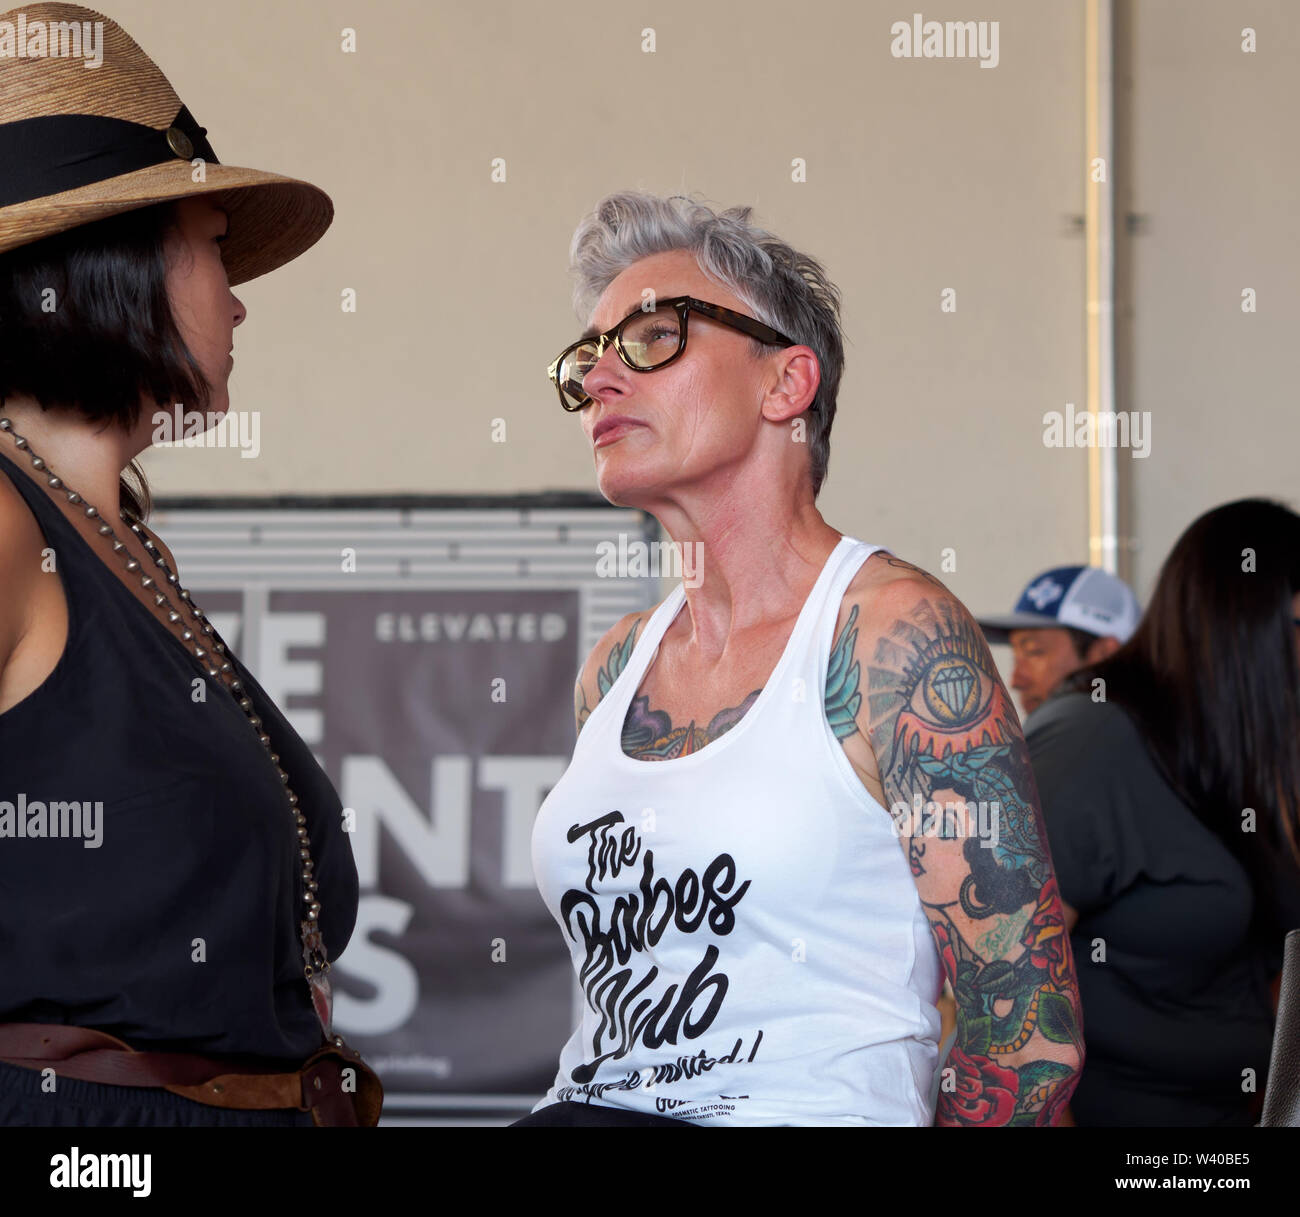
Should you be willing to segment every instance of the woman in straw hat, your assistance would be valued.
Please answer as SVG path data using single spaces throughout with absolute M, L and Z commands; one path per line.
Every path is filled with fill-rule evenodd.
M 104 15 L 69 4 L 33 4 L 0 19 L 0 543 L 0 1124 L 373 1124 L 381 1101 L 377 1081 L 330 1027 L 329 958 L 343 951 L 355 923 L 358 880 L 335 791 L 305 745 L 183 588 L 169 550 L 147 527 L 148 488 L 119 477 L 154 436 L 153 411 L 179 405 L 213 418 L 228 409 L 231 335 L 246 313 L 229 288 L 287 263 L 317 241 L 333 218 L 329 197 L 306 182 L 223 165 L 165 77 L 124 31 Z

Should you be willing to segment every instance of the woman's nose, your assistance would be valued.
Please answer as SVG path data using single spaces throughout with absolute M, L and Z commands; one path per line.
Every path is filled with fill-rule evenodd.
M 237 327 L 245 320 L 247 314 L 247 310 L 240 299 L 231 292 L 231 297 L 235 307 L 233 325 Z
M 582 387 L 585 394 L 594 399 L 600 391 L 615 388 L 622 391 L 621 373 L 615 369 L 623 369 L 623 364 L 617 352 L 611 344 L 583 378 Z

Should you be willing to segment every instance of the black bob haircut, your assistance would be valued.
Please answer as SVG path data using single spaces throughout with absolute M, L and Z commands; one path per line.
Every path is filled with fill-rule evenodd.
M 6 397 L 19 394 L 33 397 L 43 409 L 75 410 L 91 423 L 109 422 L 127 431 L 135 429 L 146 398 L 165 410 L 179 402 L 189 410 L 206 411 L 212 392 L 202 371 L 180 334 L 167 292 L 166 240 L 179 224 L 176 203 L 167 201 L 106 218 L 0 254 L 0 414 Z M 144 471 L 134 460 L 120 483 L 119 506 L 144 519 L 152 506 Z

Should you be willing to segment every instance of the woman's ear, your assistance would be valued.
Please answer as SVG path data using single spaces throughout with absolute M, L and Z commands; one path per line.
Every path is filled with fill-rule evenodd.
M 778 379 L 768 392 L 763 411 L 765 417 L 772 421 L 784 421 L 800 414 L 812 404 L 820 384 L 820 370 L 816 354 L 808 346 L 794 346 L 778 351 Z

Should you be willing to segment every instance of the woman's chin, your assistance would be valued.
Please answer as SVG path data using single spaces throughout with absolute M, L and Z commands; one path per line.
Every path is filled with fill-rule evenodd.
M 633 473 L 605 468 L 601 470 L 597 478 L 597 489 L 614 506 L 637 507 L 647 495 L 651 480 L 645 477 L 643 473 Z

